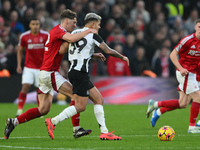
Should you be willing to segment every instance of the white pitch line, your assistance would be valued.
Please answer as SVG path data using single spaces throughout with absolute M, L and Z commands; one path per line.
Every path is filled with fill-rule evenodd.
M 47 138 L 50 136 L 46 135 L 48 136 L 39 136 L 25 137 L 11 137 L 8 139 L 24 139 L 35 138 L 36 139 Z M 121 135 L 119 136 L 126 137 L 141 137 L 139 136 L 144 137 L 145 137 L 148 136 L 146 137 L 151 136 L 158 136 L 156 135 Z M 88 135 L 90 136 L 83 136 L 86 138 L 92 138 L 90 137 L 95 138 L 99 138 L 99 136 L 94 136 Z M 72 138 L 72 136 L 60 136 L 58 137 L 65 138 Z M 0 139 L 4 139 L 5 138 L 0 138 Z
M 114 147 L 103 147 L 89 148 L 50 148 L 36 147 L 31 147 L 17 146 L 12 146 L 0 145 L 0 148 L 4 148 L 17 149 L 30 149 L 45 150 L 97 150 L 101 149 L 99 150 L 106 149 L 117 149 Z M 123 149 L 123 147 L 118 147 L 119 149 Z
M 8 139 L 26 139 L 33 138 L 38 139 L 43 138 L 47 138 L 50 136 L 46 135 L 48 136 L 39 136 L 25 137 L 11 137 Z M 156 135 L 121 135 L 119 136 L 126 137 L 147 137 L 158 136 Z M 97 138 L 100 136 L 94 136 L 88 135 L 90 136 L 84 136 L 85 138 L 89 138 L 94 137 L 92 138 Z M 188 136 L 188 134 L 176 134 L 178 135 L 174 135 L 177 136 Z M 65 138 L 72 138 L 72 136 L 60 136 L 58 137 Z M 191 136 L 200 136 L 200 134 L 194 134 Z M 4 139 L 5 138 L 0 138 L 0 139 Z
M 43 147 L 45 148 L 41 147 L 32 147 L 16 146 L 12 146 L 0 145 L 0 148 L 18 149 L 27 149 L 36 150 L 34 149 L 41 150 L 103 150 L 101 149 L 107 150 L 112 149 L 116 149 L 116 147 L 104 147 L 88 148 L 65 148 L 67 147 L 63 148 L 49 148 L 45 147 L 47 148 Z M 183 147 L 117 147 L 117 149 L 127 149 L 125 150 L 130 149 L 145 150 L 149 150 L 153 148 L 154 149 L 162 150 L 163 148 L 163 150 L 170 149 L 170 150 L 177 149 L 183 149 Z M 184 147 L 184 149 L 188 149 L 188 150 L 192 149 L 192 150 L 196 149 L 200 149 L 200 147 Z

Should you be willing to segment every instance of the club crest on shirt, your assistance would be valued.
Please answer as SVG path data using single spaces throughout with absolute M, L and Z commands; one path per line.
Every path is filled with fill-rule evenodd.
M 41 36 L 40 38 L 40 42 L 42 43 L 43 42 L 43 38 Z

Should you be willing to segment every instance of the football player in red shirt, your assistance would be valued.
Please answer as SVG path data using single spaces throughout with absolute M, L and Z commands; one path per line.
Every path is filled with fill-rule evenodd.
M 40 69 L 43 59 L 44 51 L 44 47 L 48 37 L 48 32 L 44 31 L 40 29 L 40 23 L 38 19 L 34 18 L 29 23 L 30 30 L 27 31 L 22 34 L 21 34 L 18 46 L 19 46 L 17 53 L 17 73 L 22 74 L 22 88 L 19 94 L 18 99 L 18 109 L 16 115 L 17 117 L 23 113 L 23 107 L 25 103 L 27 94 L 32 84 L 36 87 L 36 91 L 38 91 L 38 77 Z M 22 69 L 21 63 L 23 58 L 24 50 L 26 51 L 25 62 L 23 70 L 23 74 Z M 38 101 L 38 96 L 37 98 L 37 103 Z
M 87 35 L 87 34 L 92 33 L 97 33 L 97 31 L 93 29 L 89 29 L 83 32 L 75 34 L 70 34 L 74 29 L 76 27 L 77 19 L 76 21 L 77 16 L 76 13 L 71 11 L 72 10 L 67 9 L 62 12 L 60 17 L 61 19 L 61 24 L 60 24 L 56 26 L 49 32 L 47 41 L 45 45 L 45 49 L 43 61 L 39 74 L 39 88 L 38 93 L 39 103 L 40 101 L 39 107 L 29 109 L 27 111 L 16 118 L 12 119 L 8 118 L 6 123 L 6 127 L 4 131 L 4 139 L 8 139 L 10 134 L 17 125 L 39 117 L 47 114 L 50 110 L 52 103 L 53 96 L 53 92 L 54 90 L 59 92 L 70 97 L 72 101 L 73 100 L 72 93 L 72 86 L 66 79 L 61 76 L 59 72 L 60 64 L 62 60 L 64 54 L 59 51 L 63 49 L 62 48 L 61 44 L 65 41 L 70 42 L 75 42 Z M 79 129 L 81 129 L 82 135 L 87 134 L 92 131 L 90 130 L 89 132 L 83 129 L 79 127 Z M 98 55 L 98 56 L 102 57 L 102 55 Z M 75 134 L 74 136 L 76 138 L 77 138 Z
M 176 67 L 177 68 L 176 72 L 176 76 L 179 83 L 178 89 L 179 93 L 179 100 L 170 100 L 162 101 L 158 102 L 153 100 L 149 100 L 148 108 L 146 113 L 147 117 L 148 118 L 151 112 L 154 111 L 152 115 L 151 122 L 152 126 L 154 127 L 157 121 L 161 115 L 162 114 L 168 111 L 171 111 L 180 108 L 186 108 L 188 105 L 192 97 L 193 100 L 190 111 L 190 119 L 188 133 L 200 133 L 200 130 L 195 126 L 196 118 L 198 117 L 200 106 L 200 93 L 198 83 L 196 79 L 196 74 L 200 57 L 200 19 L 198 19 L 194 28 L 196 32 L 187 36 L 182 39 L 181 40 L 171 53 L 170 57 L 173 63 Z M 180 57 L 180 59 L 177 58 L 178 54 Z
M 129 68 L 129 67 L 126 62 L 122 60 L 115 57 L 109 56 L 108 55 L 107 62 L 107 71 L 109 76 L 131 76 L 131 72 Z M 114 49 L 121 54 L 122 54 L 122 52 L 123 50 L 121 45 L 120 44 L 116 44 L 118 45 L 115 45 Z

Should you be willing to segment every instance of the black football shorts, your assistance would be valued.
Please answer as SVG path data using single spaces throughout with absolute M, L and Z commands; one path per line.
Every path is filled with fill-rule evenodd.
M 94 87 L 93 83 L 90 81 L 90 77 L 89 77 L 88 73 L 86 73 L 78 71 L 72 69 L 69 73 L 68 71 L 68 76 L 69 80 L 73 86 L 73 94 L 76 94 L 80 96 L 87 97 L 89 96 L 89 90 Z

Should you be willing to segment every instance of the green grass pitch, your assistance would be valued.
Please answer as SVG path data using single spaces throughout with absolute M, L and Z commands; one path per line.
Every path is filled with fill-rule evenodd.
M 4 136 L 5 120 L 9 117 L 14 117 L 16 112 L 17 106 L 13 104 L 0 103 L 0 150 L 8 149 L 15 150 L 85 150 L 130 150 L 134 149 L 139 150 L 163 150 L 168 149 L 172 150 L 176 149 L 181 150 L 185 149 L 189 150 L 200 149 L 200 134 L 188 134 L 187 131 L 189 122 L 190 106 L 186 109 L 178 110 L 164 114 L 158 121 L 154 128 L 151 127 L 150 122 L 150 118 L 146 119 L 145 112 L 148 105 L 104 105 L 107 128 L 111 131 L 115 130 L 115 134 L 123 137 L 122 141 L 103 141 L 99 139 L 100 131 L 93 112 L 93 105 L 89 104 L 86 111 L 81 114 L 81 126 L 87 129 L 91 129 L 94 131 L 89 135 L 75 140 L 72 135 L 72 126 L 70 118 L 58 124 L 54 132 L 55 139 L 51 140 L 48 135 L 46 127 L 44 122 L 45 118 L 53 117 L 61 112 L 66 106 L 60 106 L 53 103 L 50 113 L 42 118 L 35 119 L 26 123 L 18 125 L 11 134 L 9 139 L 5 141 Z M 175 137 L 173 141 L 160 141 L 157 136 L 158 129 L 165 125 L 170 125 L 175 131 Z M 24 110 L 37 106 L 34 104 L 26 104 Z

